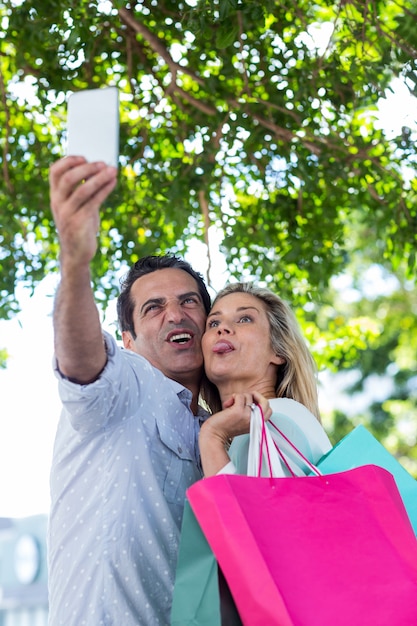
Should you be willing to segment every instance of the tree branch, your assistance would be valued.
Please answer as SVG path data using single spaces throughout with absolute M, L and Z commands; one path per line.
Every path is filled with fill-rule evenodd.
M 201 100 L 195 98 L 178 85 L 176 80 L 178 72 L 188 75 L 194 79 L 200 86 L 205 86 L 205 81 L 186 67 L 181 65 L 173 60 L 172 57 L 160 39 L 156 36 L 144 25 L 133 17 L 128 9 L 122 8 L 118 10 L 118 12 L 121 20 L 136 33 L 141 35 L 150 46 L 154 52 L 164 59 L 167 64 L 172 76 L 172 80 L 165 90 L 167 94 L 171 95 L 175 93 L 189 103 L 194 107 L 204 113 L 211 116 L 216 114 L 216 109 Z
M 207 249 L 207 257 L 208 261 L 207 274 L 207 281 L 210 286 L 211 284 L 210 276 L 211 272 L 211 258 L 209 240 L 209 230 L 210 224 L 209 209 L 209 205 L 205 193 L 205 191 L 201 189 L 198 193 L 199 201 L 203 217 L 204 225 L 204 238 Z
M 5 139 L 3 149 L 3 173 L 6 186 L 10 194 L 14 194 L 14 189 L 10 177 L 8 167 L 8 158 L 10 142 L 9 140 L 10 136 L 10 112 L 7 103 L 6 90 L 5 86 L 2 72 L 0 70 L 0 85 L 1 101 L 2 101 L 5 113 Z
M 157 53 L 167 64 L 172 73 L 181 72 L 190 76 L 201 86 L 205 86 L 205 81 L 185 66 L 183 66 L 173 60 L 172 57 L 161 40 L 155 35 L 143 24 L 133 17 L 130 11 L 124 7 L 118 10 L 120 19 L 136 33 L 141 35 L 147 42 L 155 53 Z

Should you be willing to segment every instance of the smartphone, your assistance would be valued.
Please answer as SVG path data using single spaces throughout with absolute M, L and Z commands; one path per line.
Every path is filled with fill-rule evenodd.
M 98 161 L 103 161 L 110 165 L 117 167 L 119 154 L 119 96 L 117 87 L 105 87 L 96 89 L 78 91 L 71 94 L 68 99 L 67 118 L 67 144 L 66 155 L 84 156 L 89 162 Z

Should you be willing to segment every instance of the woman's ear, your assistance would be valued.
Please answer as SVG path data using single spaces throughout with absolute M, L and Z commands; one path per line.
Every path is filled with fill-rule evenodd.
M 271 362 L 274 364 L 278 365 L 282 364 L 286 362 L 286 359 L 280 355 L 274 354 L 272 357 Z

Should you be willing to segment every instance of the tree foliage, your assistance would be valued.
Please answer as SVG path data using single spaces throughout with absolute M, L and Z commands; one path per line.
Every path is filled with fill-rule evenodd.
M 397 265 L 405 260 L 411 271 L 415 265 L 416 222 L 416 179 L 405 180 L 403 167 L 414 162 L 415 150 L 411 134 L 405 127 L 400 136 L 389 141 L 374 122 L 376 105 L 394 76 L 402 75 L 413 92 L 415 88 L 416 17 L 412 2 L 340 2 L 204 0 L 194 2 L 157 0 L 134 3 L 83 0 L 75 2 L 2 2 L 1 76 L 1 142 L 4 185 L 0 197 L 2 221 L 1 313 L 5 315 L 16 306 L 13 296 L 16 278 L 33 282 L 56 265 L 56 240 L 48 205 L 47 178 L 49 164 L 62 153 L 65 136 L 66 96 L 70 91 L 112 84 L 121 89 L 121 169 L 119 186 L 104 211 L 104 233 L 96 265 L 96 276 L 112 273 L 121 261 L 149 251 L 186 247 L 188 237 L 207 237 L 207 226 L 213 224 L 224 232 L 223 248 L 231 268 L 239 274 L 244 270 L 292 290 L 323 287 L 344 266 L 353 211 L 372 226 L 373 235 L 381 244 L 381 254 Z M 107 278 L 101 285 L 107 292 L 112 281 Z
M 417 325 L 416 321 L 417 297 L 414 283 L 397 272 L 395 277 L 377 263 L 369 264 L 374 253 L 365 247 L 351 263 L 343 285 L 337 286 L 337 279 L 326 295 L 326 301 L 321 307 L 311 326 L 316 334 L 317 355 L 328 371 L 349 373 L 350 382 L 345 385 L 344 393 L 346 398 L 333 415 L 329 431 L 336 442 L 356 424 L 365 424 L 389 449 L 400 457 L 406 467 L 417 476 L 417 421 L 416 417 L 417 401 Z
M 366 307 L 340 322 L 340 315 L 327 317 L 331 278 L 351 267 L 366 248 L 366 262 L 378 263 L 413 284 L 416 263 L 417 211 L 416 147 L 412 129 L 404 125 L 395 136 L 388 136 L 378 121 L 377 106 L 397 76 L 416 96 L 417 8 L 413 0 L 318 0 L 313 3 L 306 0 L 145 0 L 129 3 L 119 0 L 7 0 L 0 2 L 0 159 L 3 182 L 0 191 L 0 317 L 7 318 L 18 309 L 14 288 L 19 280 L 33 287 L 46 273 L 57 270 L 58 245 L 48 201 L 48 167 L 64 152 L 67 95 L 73 91 L 116 84 L 121 93 L 120 172 L 118 187 L 103 209 L 103 232 L 94 264 L 94 280 L 99 293 L 108 299 L 117 289 L 115 274 L 122 264 L 144 254 L 172 250 L 183 253 L 192 237 L 208 242 L 210 225 L 223 233 L 222 249 L 231 274 L 261 279 L 301 308 L 305 327 L 322 362 L 371 371 L 405 340 L 387 333 L 377 349 L 385 355 L 380 362 L 372 346 L 381 333 L 364 320 L 372 317 Z M 326 348 L 320 353 L 317 329 L 326 340 Z

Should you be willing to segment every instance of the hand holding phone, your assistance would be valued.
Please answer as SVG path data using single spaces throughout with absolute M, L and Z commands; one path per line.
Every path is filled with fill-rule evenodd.
M 96 89 L 86 90 L 72 93 L 68 100 L 67 123 L 67 155 L 84 156 L 88 162 L 103 161 L 110 166 L 118 167 L 119 137 L 119 101 L 118 90 L 115 86 Z

